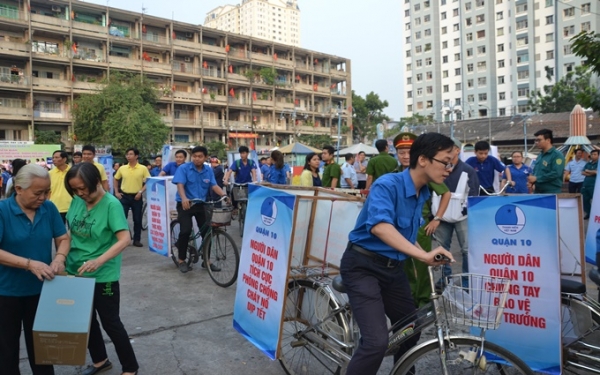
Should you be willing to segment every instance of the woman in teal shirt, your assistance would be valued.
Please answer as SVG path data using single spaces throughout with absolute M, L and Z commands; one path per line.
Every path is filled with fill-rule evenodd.
M 51 280 L 55 274 L 64 271 L 64 262 L 69 250 L 69 237 L 55 205 L 46 199 L 51 189 L 48 171 L 39 165 L 31 164 L 22 167 L 13 180 L 12 189 L 7 193 L 8 198 L 0 201 L 0 373 L 12 375 L 19 374 L 19 347 L 22 326 L 30 365 L 33 375 L 54 375 L 54 370 L 52 365 L 36 365 L 34 355 L 32 329 L 44 278 Z M 52 242 L 53 238 L 58 252 L 52 261 Z
M 72 167 L 65 177 L 66 189 L 74 198 L 67 214 L 72 239 L 71 250 L 67 258 L 66 269 L 68 273 L 96 278 L 96 285 L 94 295 L 94 313 L 92 317 L 88 347 L 93 363 L 82 372 L 83 375 L 92 375 L 111 368 L 112 364 L 108 359 L 103 337 L 96 316 L 96 312 L 104 329 L 112 341 L 122 366 L 123 375 L 137 374 L 138 363 L 127 333 L 119 317 L 120 293 L 119 281 L 121 264 L 121 252 L 129 245 L 130 239 L 127 222 L 120 203 L 116 198 L 104 191 L 99 171 L 93 164 L 83 163 Z

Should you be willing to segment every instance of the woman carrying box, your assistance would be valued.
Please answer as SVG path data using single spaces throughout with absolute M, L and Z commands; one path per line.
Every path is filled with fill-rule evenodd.
M 47 170 L 37 164 L 24 165 L 13 179 L 12 188 L 7 193 L 8 198 L 0 202 L 0 373 L 8 375 L 20 374 L 19 367 L 19 347 L 22 324 L 31 371 L 35 375 L 54 375 L 53 365 L 35 365 L 32 335 L 33 324 L 44 279 L 53 279 L 55 274 L 64 271 L 64 263 L 69 250 L 69 237 L 56 206 L 47 200 L 50 190 L 50 179 Z M 52 261 L 52 242 L 54 238 L 57 253 Z
M 67 219 L 72 239 L 71 250 L 68 256 L 66 269 L 69 274 L 74 274 L 95 278 L 94 311 L 92 315 L 88 347 L 93 363 L 82 372 L 83 375 L 93 375 L 112 368 L 112 364 L 108 359 L 104 341 L 96 315 L 97 314 L 105 331 L 112 341 L 122 366 L 123 375 L 137 374 L 138 363 L 127 333 L 119 317 L 120 293 L 119 281 L 121 264 L 121 252 L 129 245 L 130 239 L 127 222 L 120 203 L 114 196 L 106 193 L 102 187 L 101 177 L 97 168 L 91 163 L 83 163 L 72 167 L 65 177 L 66 189 L 74 198 L 67 214 Z

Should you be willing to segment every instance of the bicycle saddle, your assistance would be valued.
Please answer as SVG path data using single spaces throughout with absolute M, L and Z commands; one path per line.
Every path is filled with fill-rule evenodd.
M 577 281 L 566 279 L 562 279 L 561 277 L 561 293 L 576 294 L 583 294 L 586 292 L 586 288 L 585 284 L 582 283 Z
M 338 275 L 334 277 L 332 283 L 332 287 L 337 291 L 341 293 L 346 293 L 345 288 L 343 284 L 342 277 L 339 275 Z

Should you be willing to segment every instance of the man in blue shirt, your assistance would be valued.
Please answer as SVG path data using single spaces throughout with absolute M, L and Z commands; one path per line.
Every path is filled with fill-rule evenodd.
M 240 155 L 240 159 L 234 161 L 231 165 L 224 178 L 224 182 L 227 184 L 229 180 L 231 173 L 234 172 L 235 174 L 235 183 L 240 184 L 256 182 L 256 171 L 257 167 L 254 161 L 248 158 L 249 154 L 249 150 L 247 146 L 240 146 L 238 150 Z
M 187 156 L 187 152 L 184 150 L 179 149 L 181 150 L 176 151 L 175 156 L 175 161 L 167 163 L 159 174 L 159 176 L 174 176 L 179 166 L 185 163 Z
M 206 220 L 205 215 L 205 202 L 210 189 L 220 196 L 226 195 L 223 191 L 217 184 L 212 169 L 204 164 L 207 158 L 208 150 L 202 146 L 197 146 L 192 149 L 191 156 L 192 161 L 181 165 L 177 170 L 173 178 L 172 183 L 177 185 L 176 200 L 177 204 L 178 220 L 180 224 L 180 231 L 177 243 L 179 262 L 179 270 L 183 273 L 189 272 L 189 267 L 185 261 L 189 239 L 192 231 L 192 219 L 194 217 L 204 239 L 209 227 L 204 225 Z M 211 263 L 211 269 L 214 271 L 221 271 Z M 201 201 L 200 203 L 190 202 L 197 200 Z
M 346 375 L 375 375 L 382 362 L 388 343 L 386 315 L 393 324 L 416 310 L 403 264 L 405 259 L 411 257 L 431 265 L 441 264 L 433 259 L 438 253 L 452 259 L 451 253 L 440 247 L 428 252 L 414 245 L 422 220 L 422 208 L 430 195 L 428 182 L 442 183 L 452 168 L 453 140 L 438 133 L 427 133 L 418 137 L 411 147 L 409 168 L 401 173 L 389 173 L 379 177 L 371 187 L 369 195 L 353 229 L 349 235 L 349 243 L 342 257 L 340 270 L 353 313 L 361 332 L 361 341 L 347 368 Z M 396 361 L 419 340 L 419 334 L 407 341 L 395 356 Z
M 465 163 L 473 168 L 477 173 L 481 188 L 480 195 L 486 195 L 495 193 L 494 187 L 495 171 L 500 173 L 505 172 L 508 182 L 512 187 L 513 183 L 512 176 L 509 169 L 501 162 L 496 158 L 492 156 L 488 156 L 490 148 L 489 142 L 483 141 L 478 141 L 474 147 L 476 156 L 468 158 Z
M 153 167 L 149 170 L 151 177 L 158 177 L 162 169 L 162 156 L 156 156 L 155 159 L 155 163 Z
M 264 157 L 262 158 L 261 159 L 261 164 L 260 169 L 262 177 L 262 181 L 266 181 L 267 179 L 271 164 L 271 158 L 269 157 Z M 263 162 L 264 160 L 264 164 Z
M 506 188 L 506 193 L 515 194 L 526 194 L 530 192 L 527 186 L 528 178 L 532 173 L 532 169 L 523 163 L 523 156 L 522 152 L 518 151 L 514 151 L 511 156 L 513 164 L 509 165 L 508 168 L 510 170 L 512 178 L 512 184 Z M 508 184 L 508 179 L 505 173 L 503 173 L 502 188 L 507 182 Z
M 587 161 L 582 158 L 583 154 L 583 150 L 577 149 L 575 152 L 575 158 L 568 163 L 565 168 L 564 173 L 565 178 L 569 176 L 569 186 L 568 184 L 569 193 L 581 193 L 582 186 L 584 181 L 585 177 L 582 173 L 587 162 Z

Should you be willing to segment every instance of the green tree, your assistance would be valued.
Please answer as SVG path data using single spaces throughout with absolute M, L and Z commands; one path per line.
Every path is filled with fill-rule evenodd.
M 542 93 L 542 90 L 534 91 L 530 94 L 528 105 L 529 110 L 541 113 L 551 113 L 570 112 L 576 104 L 580 104 L 584 107 L 591 107 L 597 110 L 600 108 L 600 97 L 597 89 L 592 84 L 592 70 L 586 65 L 584 66 L 576 66 L 574 70 L 568 73 L 552 86 L 546 85 L 543 90 L 545 94 Z M 547 69 L 549 79 L 551 79 L 552 70 Z
M 210 156 L 216 155 L 220 160 L 226 159 L 228 146 L 222 142 L 218 141 L 211 141 L 213 142 L 206 143 L 205 146 L 208 150 Z
M 357 139 L 361 140 L 375 138 L 377 133 L 376 126 L 384 121 L 388 121 L 391 119 L 383 113 L 383 110 L 390 105 L 387 100 L 381 100 L 378 94 L 377 94 L 372 91 L 365 96 L 364 98 L 356 94 L 353 89 L 352 93 L 353 125 L 353 139 Z
M 59 132 L 52 131 L 48 130 L 42 130 L 34 129 L 34 136 L 35 137 L 34 144 L 54 144 L 64 146 L 64 145 L 61 141 L 61 136 Z
M 134 74 L 111 72 L 110 78 L 106 83 L 105 89 L 96 94 L 85 94 L 76 99 L 73 106 L 74 128 L 78 142 L 86 144 L 111 144 L 114 150 L 123 152 L 127 147 L 137 147 L 143 156 L 157 152 L 168 139 L 170 130 L 164 123 L 157 109 L 157 88 L 154 83 L 145 77 Z
M 327 135 L 304 134 L 297 138 L 298 142 L 305 144 L 318 149 L 322 149 L 326 145 L 331 145 L 333 141 L 332 142 L 331 136 Z
M 430 124 L 434 122 L 432 116 L 423 116 L 417 113 L 416 113 L 409 117 L 401 118 L 394 126 L 384 132 L 385 138 L 394 136 L 400 132 L 401 132 L 402 128 L 406 126 L 409 132 L 413 132 L 416 134 L 420 133 L 417 131 L 419 126 L 425 126 Z

